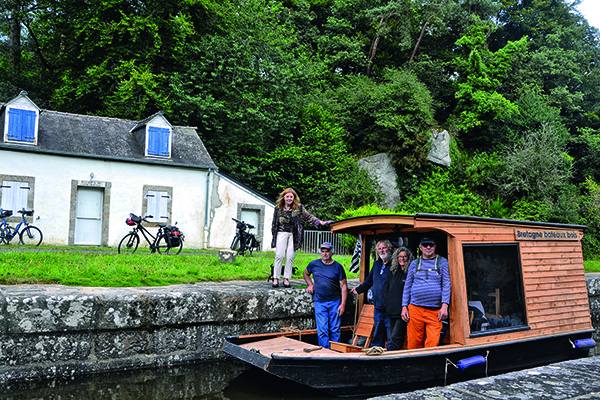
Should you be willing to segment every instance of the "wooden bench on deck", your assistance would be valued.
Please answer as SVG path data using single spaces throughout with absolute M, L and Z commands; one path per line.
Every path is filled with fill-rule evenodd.
M 356 352 L 362 352 L 363 349 L 369 347 L 373 338 L 374 330 L 374 305 L 363 305 L 356 325 L 354 329 L 354 336 L 351 344 L 330 341 L 330 349 L 336 351 L 345 353 Z M 367 338 L 363 346 L 358 346 L 357 344 L 360 336 Z

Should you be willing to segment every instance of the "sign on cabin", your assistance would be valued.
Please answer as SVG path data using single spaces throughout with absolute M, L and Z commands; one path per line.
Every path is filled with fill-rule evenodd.
M 579 236 L 577 231 L 551 230 L 527 230 L 515 229 L 515 240 L 521 240 L 519 241 L 530 240 L 534 241 L 539 240 L 548 240 L 571 241 L 579 241 Z

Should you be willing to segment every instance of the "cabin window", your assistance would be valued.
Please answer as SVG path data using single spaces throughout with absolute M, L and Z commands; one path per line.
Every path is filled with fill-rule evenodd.
M 524 294 L 522 283 L 519 249 L 518 244 L 496 244 L 492 245 L 463 245 L 463 252 L 470 324 L 472 337 L 477 336 L 528 329 L 525 314 Z

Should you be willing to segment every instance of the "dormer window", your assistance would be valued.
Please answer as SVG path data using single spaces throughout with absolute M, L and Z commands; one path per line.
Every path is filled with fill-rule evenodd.
M 37 144 L 37 138 L 39 114 L 39 109 L 27 96 L 23 91 L 20 95 L 6 104 L 3 117 L 4 127 L 4 142 L 14 142 L 30 144 Z
M 153 126 L 148 126 L 147 155 L 154 156 L 169 157 L 170 153 L 170 129 L 166 128 L 159 127 Z
M 145 119 L 137 123 L 130 131 L 132 135 L 144 150 L 144 155 L 147 157 L 171 158 L 172 136 L 173 127 L 166 119 L 160 111 L 152 116 Z

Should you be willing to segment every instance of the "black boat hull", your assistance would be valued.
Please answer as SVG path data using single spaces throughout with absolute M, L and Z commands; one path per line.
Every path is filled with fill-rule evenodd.
M 354 397 L 402 392 L 484 377 L 588 356 L 589 351 L 585 349 L 574 349 L 571 343 L 579 339 L 589 339 L 593 331 L 587 331 L 560 335 L 527 339 L 512 342 L 490 343 L 484 346 L 446 349 L 439 347 L 434 353 L 410 354 L 399 353 L 393 356 L 351 357 L 291 357 L 274 354 L 270 357 L 244 349 L 236 345 L 234 338 L 228 338 L 223 347 L 225 352 L 281 378 L 288 379 L 318 389 L 339 397 Z M 455 366 L 461 361 L 475 356 L 486 357 L 486 362 L 460 370 Z

